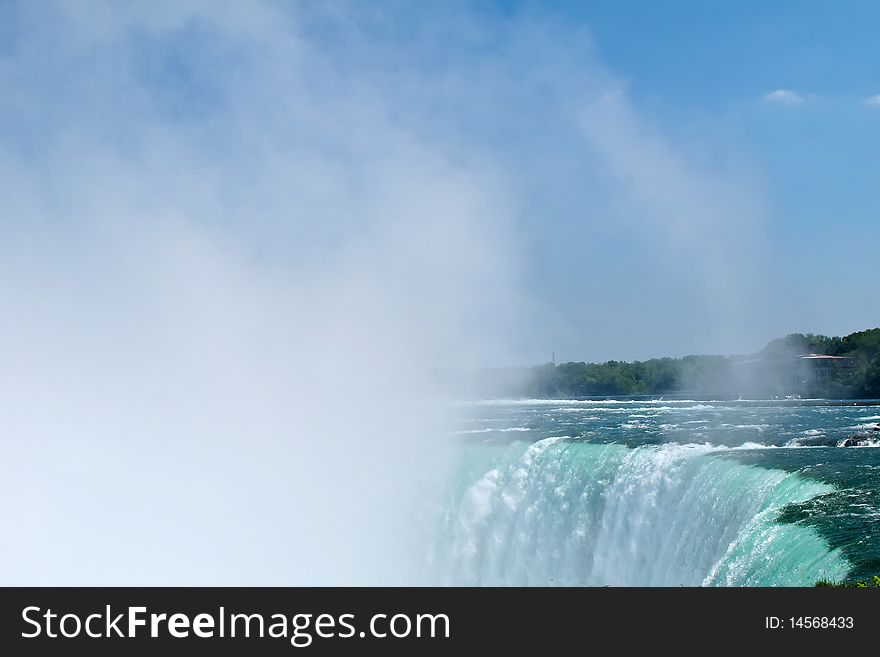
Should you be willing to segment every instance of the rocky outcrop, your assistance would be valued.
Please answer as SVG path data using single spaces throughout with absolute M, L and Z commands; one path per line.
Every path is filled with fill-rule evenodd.
M 867 433 L 854 434 L 844 439 L 838 443 L 838 447 L 873 447 L 880 446 L 880 436 L 876 433 L 873 432 Z

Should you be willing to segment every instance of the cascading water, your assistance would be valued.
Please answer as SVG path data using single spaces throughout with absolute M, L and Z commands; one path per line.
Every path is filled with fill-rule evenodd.
M 792 472 L 747 465 L 720 456 L 727 448 L 672 443 L 631 447 L 552 437 L 532 443 L 481 443 L 468 446 L 447 500 L 435 545 L 433 559 L 440 581 L 450 585 L 811 585 L 818 577 L 845 578 L 851 565 L 809 525 L 776 523 L 781 510 L 788 504 L 802 502 L 831 491 L 833 487 Z

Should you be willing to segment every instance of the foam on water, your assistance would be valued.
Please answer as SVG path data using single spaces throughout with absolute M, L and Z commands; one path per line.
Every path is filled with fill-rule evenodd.
M 867 422 L 850 426 L 848 429 L 855 431 L 868 431 L 872 430 L 877 426 L 877 422 Z
M 510 427 L 506 428 L 488 428 L 464 430 L 453 432 L 457 434 L 470 434 L 496 432 L 500 433 L 513 432 L 528 432 L 532 430 L 528 427 Z
M 676 400 L 665 400 L 661 399 L 651 400 L 617 400 L 613 399 L 591 400 L 565 399 L 519 398 L 512 399 L 494 399 L 472 400 L 456 402 L 456 405 L 471 406 L 550 406 L 554 405 L 565 406 L 608 406 L 631 405 L 668 405 L 673 404 L 680 405 L 687 404 L 698 405 L 694 408 L 710 408 L 706 402 L 715 402 L 719 400 L 711 400 L 701 401 L 688 399 Z

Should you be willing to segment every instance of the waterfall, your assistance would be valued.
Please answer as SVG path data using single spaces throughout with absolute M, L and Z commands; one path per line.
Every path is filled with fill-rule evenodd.
M 548 438 L 532 444 L 477 444 L 466 448 L 443 510 L 432 560 L 441 583 L 477 585 L 608 585 L 631 586 L 724 585 L 811 585 L 818 577 L 844 578 L 851 566 L 809 526 L 776 523 L 781 508 L 833 490 L 830 486 L 793 473 L 747 465 L 719 456 L 726 449 L 704 445 L 669 444 L 631 448 L 616 444 L 598 444 L 563 438 Z

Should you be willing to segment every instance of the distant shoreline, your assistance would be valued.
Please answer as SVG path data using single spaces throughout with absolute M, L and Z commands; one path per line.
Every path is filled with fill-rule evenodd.
M 727 398 L 717 395 L 710 396 L 670 394 L 671 395 L 599 396 L 577 397 L 568 396 L 546 397 L 493 397 L 468 399 L 467 402 L 491 402 L 501 404 L 505 402 L 518 403 L 525 403 L 532 401 L 537 403 L 552 402 L 632 402 L 636 403 L 643 402 L 671 403 L 694 402 L 705 404 L 753 406 L 758 407 L 775 406 L 781 404 L 795 406 L 825 406 L 832 407 L 855 406 L 880 406 L 880 399 L 809 399 L 788 398 L 768 399 L 742 399 L 734 397 Z
M 497 368 L 477 370 L 451 377 L 451 381 L 463 383 L 470 397 L 511 397 L 588 399 L 595 398 L 649 398 L 738 399 L 743 397 L 757 399 L 875 400 L 880 397 L 880 328 L 874 328 L 839 337 L 795 333 L 770 342 L 758 352 L 740 356 L 694 355 L 677 358 L 666 357 L 630 362 L 612 360 L 600 363 L 574 362 L 556 363 L 555 356 L 551 362 L 530 367 Z

